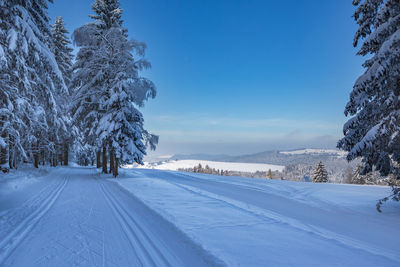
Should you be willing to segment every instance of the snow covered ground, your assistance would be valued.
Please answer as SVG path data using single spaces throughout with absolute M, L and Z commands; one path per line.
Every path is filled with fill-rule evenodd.
M 125 178 L 116 181 L 169 221 L 173 223 L 186 234 L 208 251 L 229 265 L 260 266 L 318 266 L 327 265 L 350 266 L 395 266 L 400 264 L 400 256 L 397 250 L 400 244 L 399 237 L 400 207 L 397 205 L 387 206 L 383 214 L 377 213 L 375 209 L 376 200 L 388 194 L 390 189 L 385 187 L 299 183 L 294 182 L 231 177 L 227 177 L 148 170 L 130 170 L 124 172 Z
M 207 165 L 212 168 L 220 170 L 229 171 L 246 172 L 267 171 L 270 169 L 273 171 L 282 171 L 284 168 L 284 166 L 267 164 L 251 163 L 222 162 L 201 160 L 171 160 L 158 165 L 152 164 L 147 164 L 143 167 L 145 168 L 163 170 L 176 170 L 186 168 L 192 168 L 200 164 L 204 167 Z
M 180 230 L 143 204 L 140 200 L 125 191 L 117 184 L 98 174 L 97 169 L 83 168 L 58 168 L 50 171 L 47 175 L 37 179 L 36 183 L 27 184 L 24 177 L 15 177 L 0 185 L 1 189 L 11 181 L 14 185 L 19 184 L 18 179 L 25 185 L 23 190 L 11 190 L 2 197 L 1 202 L 10 202 L 6 209 L 0 211 L 0 266 L 194 266 L 217 265 L 221 262 L 215 258 L 186 236 Z M 17 204 L 13 204 L 13 199 L 21 199 Z
M 239 266 L 399 266 L 400 207 L 398 203 L 388 203 L 381 214 L 375 211 L 376 200 L 387 195 L 391 189 L 387 187 L 300 183 L 285 181 L 216 176 L 144 169 L 122 169 L 120 178 L 115 179 L 99 174 L 96 169 L 75 167 L 50 169 L 0 176 L 0 266 L 98 266 L 207 266 L 224 265 Z

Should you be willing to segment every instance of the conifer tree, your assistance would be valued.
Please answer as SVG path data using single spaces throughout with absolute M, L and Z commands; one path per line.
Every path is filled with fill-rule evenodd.
M 127 31 L 122 25 L 122 11 L 118 0 L 96 0 L 91 7 L 96 14 L 90 16 L 94 21 L 80 27 L 74 31 L 74 41 L 80 48 L 74 68 L 76 71 L 72 80 L 73 87 L 76 88 L 74 95 L 75 101 L 73 105 L 74 120 L 85 133 L 86 142 L 102 150 L 105 156 L 107 150 L 112 157 L 114 169 L 114 176 L 118 175 L 117 169 L 120 164 L 135 162 L 143 165 L 143 157 L 146 153 L 146 147 L 154 148 L 158 141 L 158 137 L 147 132 L 144 128 L 144 119 L 138 108 L 143 106 L 145 101 L 156 96 L 156 90 L 154 84 L 149 80 L 140 76 L 139 72 L 145 68 L 150 68 L 150 63 L 144 59 L 146 44 L 128 39 Z M 107 172 L 106 163 L 103 156 L 103 172 Z
M 0 121 L 1 141 L 0 164 L 7 164 L 13 169 L 18 161 L 31 159 L 37 168 L 41 152 L 52 150 L 59 129 L 65 129 L 64 123 L 60 116 L 55 96 L 58 90 L 66 90 L 66 86 L 51 49 L 52 45 L 49 19 L 46 12 L 48 1 L 44 0 L 30 0 L 22 1 L 13 0 L 9 1 L 0 1 L 1 24 L 0 39 L 1 47 L 0 51 L 1 77 L 0 92 L 1 96 L 0 105 Z
M 65 23 L 63 18 L 60 16 L 56 18 L 56 19 L 54 24 L 52 28 L 52 32 L 53 48 L 54 55 L 64 79 L 66 85 L 69 92 L 69 87 L 72 76 L 72 68 L 73 64 L 72 62 L 74 57 L 72 53 L 74 51 L 71 47 L 71 42 L 68 36 L 69 32 L 65 27 Z
M 321 161 L 319 161 L 314 172 L 314 176 L 313 177 L 312 182 L 317 183 L 324 183 L 328 182 L 328 179 L 327 172 L 324 165 L 323 165 Z
M 273 170 L 269 169 L 266 176 L 267 176 L 267 179 L 272 179 L 273 177 L 272 171 Z
M 52 29 L 53 51 L 54 55 L 67 87 L 67 91 L 59 91 L 57 98 L 57 102 L 59 106 L 61 113 L 60 115 L 68 129 L 73 129 L 72 120 L 70 114 L 70 110 L 69 104 L 71 99 L 70 90 L 69 86 L 71 81 L 72 73 L 73 50 L 70 46 L 71 42 L 67 34 L 70 34 L 65 27 L 64 21 L 62 17 L 57 17 L 54 24 Z M 61 151 L 62 159 L 64 165 L 68 165 L 69 148 L 72 143 L 73 139 L 73 131 L 64 131 L 60 134 L 61 136 L 61 144 L 58 144 L 58 148 L 57 150 Z
M 351 167 L 347 167 L 344 174 L 344 183 L 351 184 L 352 184 L 352 182 L 354 174 L 353 169 Z
M 353 0 L 356 10 L 353 16 L 359 27 L 354 38 L 354 48 L 360 43 L 359 55 L 369 57 L 363 65 L 365 72 L 358 78 L 350 95 L 350 100 L 347 104 L 344 114 L 351 117 L 344 126 L 344 138 L 339 141 L 338 147 L 348 151 L 348 160 L 352 160 L 358 157 L 362 157 L 363 164 L 362 175 L 375 170 L 385 176 L 391 174 L 398 178 L 400 174 L 400 85 L 400 2 L 396 0 Z M 400 200 L 400 189 L 393 188 L 393 200 Z
M 352 178 L 351 183 L 354 184 L 365 184 L 366 182 L 365 176 L 361 174 L 363 167 L 362 169 L 362 165 L 359 165 L 355 171 Z

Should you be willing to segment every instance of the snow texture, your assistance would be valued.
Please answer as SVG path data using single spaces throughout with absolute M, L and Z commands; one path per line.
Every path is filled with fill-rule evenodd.
M 387 187 L 377 187 L 300 183 L 284 181 L 227 177 L 148 170 L 126 170 L 124 179 L 115 180 L 150 207 L 159 213 L 207 250 L 230 266 L 304 266 L 339 265 L 352 266 L 397 266 L 400 261 L 396 248 L 400 242 L 394 233 L 398 233 L 396 209 L 380 216 L 373 207 L 377 198 L 383 196 L 391 190 Z
M 142 169 L 121 169 L 121 178 L 115 179 L 99 174 L 95 168 L 72 167 L 68 168 L 48 168 L 37 170 L 25 169 L 12 173 L 0 181 L 0 264 L 6 266 L 66 266 L 77 265 L 130 266 L 134 265 L 157 266 L 327 266 L 399 266 L 400 257 L 396 249 L 400 246 L 398 222 L 399 207 L 393 204 L 385 206 L 382 215 L 376 212 L 374 206 L 376 199 L 385 195 L 390 191 L 389 187 L 303 183 L 284 181 L 217 176 Z

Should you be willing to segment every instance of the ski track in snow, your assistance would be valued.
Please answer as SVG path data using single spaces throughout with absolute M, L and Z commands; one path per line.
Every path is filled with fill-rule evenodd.
M 392 225 L 398 225 L 398 218 L 374 213 L 347 205 L 358 198 L 357 192 L 383 189 L 368 187 L 334 187 L 337 185 L 316 185 L 301 183 L 289 183 L 256 179 L 234 178 L 140 169 L 121 169 L 121 178 L 115 179 L 100 174 L 94 168 L 58 168 L 11 194 L 25 194 L 30 197 L 13 205 L 2 205 L 9 210 L 0 210 L 0 266 L 209 266 L 251 266 L 288 265 L 305 266 L 326 264 L 353 266 L 398 266 L 400 257 L 395 249 L 399 243 L 394 237 L 399 232 Z M 342 196 L 336 190 L 341 188 L 356 193 L 354 199 L 348 195 L 344 205 L 335 203 L 335 199 L 347 196 L 345 191 Z M 327 190 L 334 193 L 333 202 L 318 195 Z M 389 231 L 379 231 L 386 227 Z M 3 201 L 9 198 L 6 194 Z M 12 182 L 18 184 L 18 179 Z
M 221 266 L 225 265 L 222 261 L 214 257 L 190 239 L 172 224 L 166 221 L 127 191 L 107 178 L 98 174 L 95 169 L 83 168 L 62 168 L 60 172 L 55 173 L 48 180 L 49 184 L 20 206 L 1 213 L 0 222 L 0 266 L 190 266 Z
M 16 211 L 12 210 L 8 213 L 3 214 L 0 223 L 1 229 L 7 230 L 2 233 L 7 233 L 2 239 L 0 242 L 0 265 L 7 257 L 18 245 L 47 212 L 52 206 L 59 196 L 65 187 L 68 181 L 65 177 L 55 186 L 50 185 L 45 188 L 34 197 L 26 202 L 23 206 L 23 208 Z M 21 209 L 25 214 L 27 210 L 29 214 L 25 217 L 20 217 L 20 213 Z
M 309 233 L 314 234 L 322 238 L 335 241 L 343 244 L 343 245 L 358 249 L 364 250 L 369 253 L 386 257 L 392 260 L 399 261 L 400 263 L 400 256 L 394 253 L 391 253 L 381 249 L 358 241 L 334 232 L 329 231 L 320 227 L 308 224 L 304 224 L 297 220 L 274 212 L 269 210 L 262 209 L 228 197 L 218 195 L 190 186 L 168 181 L 168 182 L 177 186 L 194 194 L 207 197 L 211 199 L 221 201 L 241 211 L 252 214 L 270 223 L 272 221 Z
M 115 215 L 124 231 L 131 244 L 134 251 L 139 260 L 140 265 L 149 266 L 149 265 L 156 266 L 156 265 L 171 266 L 169 262 L 159 250 L 152 240 L 148 236 L 136 222 L 134 218 L 129 213 L 126 209 L 110 191 L 101 183 L 102 190 L 106 199 L 110 206 L 113 210 Z
M 364 255 L 371 259 L 375 258 L 389 266 L 396 265 L 395 262 L 400 262 L 400 257 L 394 248 L 397 247 L 395 239 L 391 238 L 392 232 L 378 230 L 386 226 L 381 224 L 380 218 L 375 218 L 362 213 L 357 213 L 345 206 L 338 205 L 310 196 L 312 190 L 304 190 L 305 192 L 295 186 L 281 184 L 277 181 L 272 181 L 256 184 L 259 180 L 240 178 L 231 178 L 202 175 L 186 174 L 175 172 L 139 170 L 130 170 L 126 172 L 127 177 L 137 178 L 135 187 L 129 183 L 129 179 L 117 181 L 128 188 L 148 205 L 164 215 L 166 219 L 172 220 L 186 229 L 187 233 L 194 239 L 200 238 L 203 242 L 212 244 L 213 240 L 208 240 L 201 237 L 202 233 L 206 233 L 214 228 L 241 227 L 241 223 L 218 223 L 218 219 L 214 223 L 208 222 L 207 226 L 201 223 L 192 221 L 181 216 L 179 209 L 171 208 L 172 203 L 181 201 L 186 203 L 192 194 L 194 203 L 200 200 L 199 206 L 211 204 L 218 208 L 215 203 L 220 202 L 226 212 L 230 208 L 238 213 L 259 219 L 264 222 L 259 223 L 250 221 L 246 227 L 256 227 L 256 225 L 279 225 L 290 232 L 300 231 L 308 235 L 312 244 L 317 239 L 326 244 L 350 251 L 356 255 Z M 176 192 L 179 197 L 173 198 L 174 193 L 161 196 L 170 198 L 166 205 L 162 203 L 152 196 L 147 197 L 146 192 L 153 185 L 166 190 L 175 191 L 174 187 L 186 191 L 188 195 Z M 234 265 L 239 264 L 228 255 L 235 252 L 225 251 L 222 259 Z M 364 262 L 356 257 L 352 259 L 354 264 Z M 370 265 L 374 265 L 373 261 L 363 260 Z M 306 199 L 317 202 L 312 204 L 307 203 Z M 368 187 L 359 187 L 360 190 L 368 190 Z M 256 196 L 260 196 L 261 201 L 256 201 Z M 390 223 L 396 223 L 399 219 L 394 219 Z M 282 242 L 287 238 L 282 234 Z M 171 187 L 162 184 L 167 182 Z M 313 191 L 319 191 L 316 186 Z M 293 195 L 300 195 L 294 199 Z M 375 215 L 382 216 L 373 211 Z M 268 201 L 272 201 L 270 206 Z M 292 206 L 288 210 L 287 206 Z M 393 244 L 388 246 L 387 243 Z

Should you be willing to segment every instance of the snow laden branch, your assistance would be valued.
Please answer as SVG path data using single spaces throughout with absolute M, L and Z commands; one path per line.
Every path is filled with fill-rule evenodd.
M 0 109 L 0 135 L 2 139 L 2 147 L 0 151 L 0 163 L 1 169 L 16 168 L 18 163 L 25 161 L 32 161 L 37 168 L 40 160 L 43 162 L 48 160 L 50 156 L 54 158 L 54 146 L 64 140 L 64 136 L 67 132 L 68 110 L 64 109 L 62 103 L 68 93 L 66 74 L 61 67 L 62 63 L 55 53 L 56 40 L 52 38 L 55 32 L 51 30 L 49 17 L 47 16 L 48 0 L 27 0 L 25 1 L 0 1 L 0 23 L 1 27 L 0 36 Z
M 362 175 L 377 170 L 383 175 L 391 175 L 399 180 L 400 176 L 400 68 L 400 2 L 396 0 L 354 0 L 353 3 L 356 7 L 354 18 L 359 27 L 355 35 L 353 45 L 359 48 L 358 55 L 368 57 L 363 65 L 365 72 L 358 78 L 350 95 L 350 99 L 345 108 L 345 115 L 350 117 L 349 121 L 343 126 L 344 138 L 339 141 L 338 147 L 348 151 L 348 160 L 352 160 L 358 157 L 362 158 L 363 164 Z

